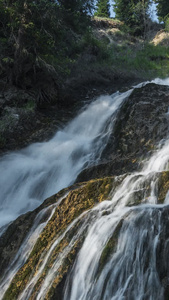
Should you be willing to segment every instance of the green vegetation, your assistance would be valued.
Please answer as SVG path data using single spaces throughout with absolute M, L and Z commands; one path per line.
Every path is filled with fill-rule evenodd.
M 150 2 L 150 0 L 134 0 L 136 1 L 130 0 L 131 1 L 125 0 L 115 0 L 114 10 L 117 18 L 125 23 L 131 29 L 133 34 L 138 35 L 144 35 L 149 17 L 148 11 Z
M 157 5 L 157 12 L 158 16 L 161 21 L 164 21 L 166 17 L 169 13 L 169 1 L 167 0 L 153 0 Z
M 37 86 L 38 91 L 37 102 L 42 102 L 44 101 L 51 102 L 54 94 L 53 89 L 58 90 L 63 81 L 62 78 L 70 74 L 70 67 L 77 54 L 74 50 L 74 46 L 79 39 L 77 35 L 84 35 L 90 24 L 90 19 L 89 15 L 93 7 L 93 0 L 79 1 L 75 0 L 70 2 L 61 0 L 57 2 L 53 0 L 32 1 L 4 1 L 0 0 L 0 75 L 7 82 L 20 88 L 27 89 Z M 45 92 L 44 81 L 49 87 L 49 91 Z M 50 85 L 54 85 L 52 89 Z
M 93 61 L 92 64 L 88 65 L 88 68 L 93 68 L 95 69 L 107 66 L 112 72 L 117 74 L 122 73 L 125 75 L 132 77 L 132 76 L 140 78 L 150 79 L 156 77 L 164 77 L 168 76 L 169 70 L 169 45 L 155 45 L 154 43 L 135 38 L 134 40 L 128 33 L 120 22 L 119 29 L 113 32 L 108 29 L 106 34 L 99 40 L 94 37 L 92 33 L 86 35 L 83 39 L 83 44 L 84 48 L 90 47 L 94 49 L 97 53 L 97 60 Z M 102 18 L 97 18 L 97 23 Z M 109 36 L 110 40 L 107 38 Z
M 62 99 L 59 98 L 62 92 L 66 79 L 77 78 L 77 74 L 82 78 L 86 76 L 84 80 L 87 86 L 87 78 L 92 75 L 93 82 L 97 82 L 104 72 L 106 77 L 118 78 L 119 73 L 132 77 L 151 78 L 157 76 L 167 76 L 169 68 L 168 61 L 168 46 L 156 46 L 150 43 L 149 34 L 153 29 L 153 23 L 149 18 L 148 11 L 150 0 L 132 0 L 128 1 L 124 0 L 116 0 L 114 6 L 116 16 L 119 20 L 110 19 L 110 5 L 108 0 L 101 0 L 97 1 L 97 8 L 94 6 L 95 0 L 78 0 L 70 1 L 62 0 L 56 1 L 52 0 L 34 1 L 0 1 L 0 79 L 8 84 L 23 90 L 34 90 L 35 99 L 33 99 L 36 103 L 23 104 L 23 106 L 29 109 L 39 107 L 43 107 L 43 103 L 52 104 L 61 103 Z M 160 16 L 166 20 L 166 30 L 168 30 L 168 6 L 165 6 L 165 1 L 155 1 L 158 5 L 158 12 Z M 161 13 L 162 7 L 165 12 Z M 82 79 L 80 84 L 83 85 Z
M 110 17 L 110 5 L 108 0 L 98 0 L 97 5 L 97 11 L 95 12 L 95 16 L 102 17 Z
M 113 55 L 110 55 L 111 63 L 118 66 L 121 69 L 127 70 L 132 73 L 133 72 L 141 77 L 146 78 L 152 78 L 156 76 L 163 77 L 168 76 L 169 70 L 169 47 L 158 45 L 156 46 L 149 43 L 140 45 L 139 49 L 133 47 L 129 47 L 124 45 L 115 47 L 115 51 L 112 51 Z

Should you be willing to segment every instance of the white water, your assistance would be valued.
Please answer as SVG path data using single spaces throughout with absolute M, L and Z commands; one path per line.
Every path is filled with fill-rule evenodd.
M 130 94 L 132 90 L 122 94 L 117 92 L 111 96 L 105 96 L 99 97 L 96 101 L 92 103 L 61 131 L 58 131 L 54 137 L 50 141 L 42 143 L 36 143 L 18 152 L 11 153 L 1 158 L 0 163 L 0 171 L 1 175 L 0 180 L 0 227 L 14 219 L 21 214 L 34 209 L 42 203 L 44 199 L 54 194 L 58 191 L 72 184 L 81 170 L 86 166 L 96 161 L 100 156 L 108 138 L 119 107 L 125 98 Z M 108 121 L 112 115 L 111 122 Z
M 126 177 L 121 185 L 112 197 L 112 201 L 105 201 L 90 211 L 88 218 L 92 217 L 92 221 L 85 218 L 82 226 L 70 244 L 56 261 L 44 280 L 38 295 L 37 299 L 43 299 L 51 286 L 58 268 L 78 238 L 86 229 L 86 222 L 90 224 L 87 236 L 67 283 L 63 300 L 101 300 L 144 299 L 145 289 L 148 289 L 147 299 L 163 299 L 162 290 L 155 267 L 155 251 L 160 231 L 160 215 L 158 211 L 154 222 L 152 217 L 153 211 L 157 209 L 156 200 L 156 194 L 157 172 L 168 169 L 169 153 L 169 144 L 167 140 L 162 148 L 153 156 L 140 173 L 136 173 Z M 9 154 L 0 161 L 0 169 L 3 176 L 0 180 L 0 187 L 2 194 L 0 220 L 2 226 L 20 214 L 37 206 L 47 197 L 72 183 L 85 165 L 95 162 L 99 157 L 107 142 L 117 111 L 124 99 L 129 96 L 132 90 L 122 94 L 116 93 L 111 96 L 101 97 L 91 104 L 62 131 L 59 131 L 48 143 L 37 143 L 19 152 Z M 98 265 L 101 254 L 107 242 L 123 218 L 125 218 L 117 245 L 117 250 L 105 266 L 100 276 L 97 276 Z M 36 274 L 30 281 L 21 295 L 20 299 L 29 299 L 30 295 L 43 271 L 52 252 L 65 235 L 86 213 L 73 222 L 61 236 L 55 241 L 45 256 L 42 264 Z M 148 248 L 152 255 L 147 269 L 147 273 L 143 272 L 143 261 L 139 252 L 148 236 Z M 126 207 L 140 190 L 142 194 L 142 205 L 138 207 Z M 9 276 L 10 280 L 24 262 L 18 262 Z M 151 182 L 151 193 L 148 198 L 145 186 L 146 181 Z M 142 220 L 140 229 L 136 230 L 132 224 L 136 224 L 138 220 Z M 158 79 L 153 82 L 160 84 L 169 84 L 169 79 L 163 81 Z M 107 121 L 112 115 L 111 124 Z M 138 250 L 137 259 L 134 261 L 137 250 Z M 166 203 L 168 203 L 169 196 L 166 196 Z M 147 218 L 153 222 L 146 223 Z M 6 280 L 2 286 L 6 288 Z M 138 279 L 140 273 L 140 280 L 138 285 Z M 136 87 L 147 84 L 143 83 Z M 152 283 L 154 280 L 155 288 Z
M 52 217 L 54 213 L 56 208 L 58 207 L 62 200 L 63 199 L 68 195 L 66 193 L 65 196 L 59 199 L 58 200 L 56 204 L 53 204 L 41 210 L 36 217 L 32 226 L 30 230 L 24 240 L 15 257 L 12 262 L 8 267 L 8 268 L 0 281 L 0 291 L 1 291 L 0 295 L 0 299 L 3 299 L 3 297 L 11 282 L 18 270 L 23 266 L 30 254 L 39 236 L 45 227 Z M 49 216 L 47 220 L 45 222 L 41 222 L 41 221 L 46 213 L 48 213 L 49 211 Z
M 156 205 L 157 195 L 155 187 L 157 180 L 154 172 L 159 172 L 168 168 L 169 156 L 169 145 L 168 140 L 163 147 L 150 159 L 149 164 L 143 168 L 142 172 L 133 174 L 126 177 L 113 196 L 111 202 L 107 205 L 101 204 L 101 209 L 103 212 L 107 211 L 108 215 L 102 215 L 99 213 L 95 222 L 90 227 L 88 233 L 72 271 L 69 276 L 65 289 L 64 300 L 120 300 L 127 299 L 134 300 L 153 299 L 151 300 L 163 299 L 163 288 L 160 283 L 156 267 L 156 249 L 161 231 L 161 208 L 165 206 L 169 201 L 168 193 L 164 205 Z M 124 220 L 117 242 L 115 253 L 110 256 L 109 261 L 105 265 L 99 277 L 98 274 L 99 260 L 107 242 L 113 234 L 121 220 Z M 141 191 L 142 204 L 138 206 L 127 207 L 127 205 L 138 191 Z M 151 192 L 149 197 L 146 195 L 145 184 L 151 182 Z
M 112 131 L 113 124 L 118 110 L 123 101 L 130 95 L 133 89 L 123 93 L 116 93 L 110 96 L 102 96 L 88 106 L 71 122 L 62 130 L 58 131 L 54 137 L 50 141 L 42 143 L 36 143 L 20 151 L 11 153 L 1 158 L 0 163 L 0 227 L 10 222 L 20 215 L 30 210 L 34 209 L 42 203 L 44 199 L 54 194 L 58 191 L 68 186 L 73 183 L 77 176 L 83 168 L 97 161 L 107 143 L 109 136 Z M 164 80 L 156 79 L 153 82 L 160 84 L 169 84 L 169 79 Z M 148 82 L 137 85 L 136 87 L 140 87 L 147 84 Z M 111 122 L 109 120 L 111 116 Z
M 142 172 L 132 174 L 126 177 L 114 194 L 111 201 L 104 201 L 89 211 L 84 213 L 72 222 L 61 236 L 55 240 L 51 247 L 45 255 L 41 266 L 25 288 L 19 299 L 25 300 L 29 298 L 38 280 L 42 274 L 49 259 L 59 242 L 64 238 L 68 231 L 75 227 L 79 220 L 82 220 L 81 225 L 77 230 L 68 246 L 64 250 L 57 258 L 47 274 L 39 291 L 36 300 L 44 299 L 51 286 L 56 274 L 64 259 L 80 236 L 88 229 L 88 233 L 66 285 L 65 291 L 64 300 L 101 300 L 114 299 L 118 300 L 127 299 L 154 299 L 163 299 L 163 289 L 160 283 L 156 269 L 156 249 L 159 235 L 161 232 L 161 212 L 159 209 L 164 205 L 156 205 L 156 195 L 155 188 L 157 181 L 156 173 L 166 169 L 169 161 L 168 142 L 160 150 L 156 152 Z M 98 277 L 98 269 L 100 256 L 108 240 L 113 234 L 121 220 L 124 220 L 117 244 L 117 249 Z M 131 207 L 125 206 L 134 200 L 138 191 L 141 191 L 142 204 L 138 206 Z M 147 192 L 145 188 L 146 183 L 151 185 L 151 192 Z M 161 165 L 157 163 L 161 160 Z M 150 194 L 149 198 L 146 194 Z
M 157 151 L 145 165 L 141 172 L 127 176 L 114 194 L 111 201 L 104 201 L 90 211 L 85 213 L 72 222 L 62 235 L 56 239 L 43 259 L 43 263 L 25 288 L 19 299 L 28 299 L 43 271 L 54 249 L 72 227 L 76 225 L 79 220 L 85 216 L 87 217 L 82 224 L 70 243 L 56 260 L 47 275 L 38 293 L 37 298 L 39 300 L 44 298 L 50 288 L 60 266 L 66 256 L 80 236 L 86 229 L 86 222 L 89 226 L 88 233 L 66 285 L 65 289 L 64 300 L 85 300 L 134 299 L 163 299 L 163 289 L 160 283 L 156 269 L 156 249 L 159 235 L 161 231 L 161 213 L 158 207 L 164 207 L 156 205 L 157 200 L 156 187 L 158 179 L 157 172 L 168 169 L 169 153 L 169 143 L 167 140 L 161 149 Z M 99 277 L 97 276 L 100 256 L 108 240 L 113 234 L 121 220 L 125 219 L 121 229 L 117 244 L 117 249 L 115 253 L 104 267 Z M 142 204 L 138 207 L 134 206 L 128 207 L 125 205 L 131 204 L 138 192 L 141 192 Z M 151 192 L 147 192 L 145 186 L 148 182 L 151 187 Z

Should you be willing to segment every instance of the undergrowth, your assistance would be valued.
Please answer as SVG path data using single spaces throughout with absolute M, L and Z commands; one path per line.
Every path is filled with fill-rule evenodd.
M 153 77 L 155 76 L 164 77 L 168 76 L 169 72 L 169 47 L 166 47 L 159 45 L 156 46 L 152 44 L 146 43 L 147 44 L 143 44 L 138 48 L 140 49 L 135 49 L 128 46 L 126 47 L 116 47 L 116 49 L 111 49 L 110 58 L 112 64 L 117 66 L 121 69 L 128 70 L 128 72 L 135 71 L 137 74 L 138 72 L 145 77 Z
M 133 73 L 142 77 L 146 78 L 163 77 L 167 77 L 169 73 L 169 47 L 164 46 L 160 45 L 155 46 L 154 44 L 147 42 L 146 43 L 142 41 L 138 44 L 132 44 L 126 41 L 126 35 L 123 40 L 125 41 L 120 44 L 117 43 L 107 44 L 101 41 L 95 42 L 95 46 L 97 43 L 98 51 L 97 60 L 94 65 L 110 66 L 108 67 L 123 72 Z M 119 33 L 119 37 L 124 35 Z
M 79 72 L 82 70 L 101 70 L 101 72 L 108 69 L 116 74 L 123 73 L 129 75 L 147 79 L 151 79 L 155 77 L 167 77 L 169 73 L 169 47 L 161 45 L 155 45 L 150 41 L 145 41 L 140 37 L 132 36 L 123 24 L 119 23 L 115 20 L 104 18 L 98 18 L 94 17 L 94 27 L 89 27 L 83 35 L 72 44 L 72 48 L 73 58 L 70 65 L 69 64 L 71 70 L 76 64 L 76 71 L 79 67 Z

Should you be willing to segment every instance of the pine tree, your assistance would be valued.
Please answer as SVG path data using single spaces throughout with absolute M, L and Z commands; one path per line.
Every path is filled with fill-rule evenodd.
M 97 12 L 96 10 L 95 16 L 102 17 L 110 17 L 110 5 L 108 0 L 99 0 L 97 4 Z
M 157 5 L 157 14 L 160 20 L 163 21 L 167 18 L 167 15 L 169 15 L 169 1 L 167 0 L 154 0 L 154 1 Z
M 64 0 L 58 0 L 57 2 L 59 3 L 61 7 L 68 11 L 68 10 L 72 12 L 74 12 L 87 13 L 85 14 L 91 13 L 92 9 L 93 11 L 94 5 L 94 0 L 70 0 L 72 1 Z
M 150 0 L 115 0 L 114 9 L 117 18 L 122 21 L 132 29 L 133 29 L 133 33 L 137 34 L 141 34 L 145 32 L 147 21 L 149 19 L 148 10 L 150 4 Z
M 131 20 L 133 12 L 132 5 L 132 1 L 126 0 L 115 0 L 114 3 L 115 1 L 114 7 L 114 11 L 117 19 L 118 19 L 122 21 L 124 21 L 125 24 L 130 24 L 131 22 Z

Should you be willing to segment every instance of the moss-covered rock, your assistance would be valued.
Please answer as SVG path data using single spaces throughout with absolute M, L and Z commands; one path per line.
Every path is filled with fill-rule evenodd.
M 65 276 L 72 265 L 74 261 L 79 248 L 85 236 L 85 234 L 76 239 L 72 247 L 67 250 L 69 244 L 73 236 L 77 234 L 79 227 L 83 221 L 83 218 L 77 219 L 82 213 L 94 207 L 94 205 L 109 198 L 109 194 L 113 187 L 118 185 L 119 181 L 113 177 L 105 178 L 96 180 L 92 180 L 82 185 L 73 186 L 72 189 L 57 208 L 38 239 L 28 259 L 21 269 L 17 273 L 12 281 L 10 286 L 3 299 L 13 300 L 18 298 L 19 294 L 23 291 L 30 279 L 34 277 L 38 272 L 47 253 L 56 240 L 64 233 L 70 224 L 73 224 L 56 246 L 51 253 L 46 265 L 39 277 L 32 292 L 30 299 L 36 299 L 36 294 L 39 290 L 47 273 L 59 256 L 59 254 L 65 252 L 66 253 L 62 264 L 58 270 L 51 288 L 46 299 L 52 299 L 51 297 L 56 294 L 57 287 Z M 58 200 L 58 194 L 46 200 L 41 207 L 42 208 L 52 204 Z M 67 191 L 69 189 L 65 189 L 62 193 Z M 75 219 L 77 220 L 74 224 L 72 223 Z
M 169 171 L 165 171 L 161 173 L 160 174 L 160 175 L 158 183 L 158 203 L 159 203 L 163 204 L 167 193 L 169 189 Z

